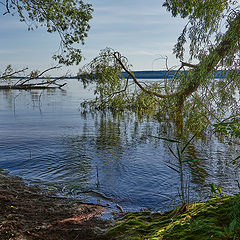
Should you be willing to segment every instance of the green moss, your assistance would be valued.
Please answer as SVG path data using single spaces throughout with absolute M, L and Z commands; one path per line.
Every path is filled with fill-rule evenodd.
M 193 204 L 189 206 L 189 211 L 181 215 L 177 215 L 175 210 L 164 213 L 157 213 L 145 212 L 133 213 L 128 215 L 114 227 L 110 229 L 106 234 L 107 239 L 114 239 L 143 240 L 147 239 L 178 240 L 185 240 L 220 239 L 240 239 L 240 233 L 239 229 L 240 223 L 240 209 L 235 207 L 240 205 L 240 196 L 227 196 L 229 197 L 214 198 L 205 202 Z M 239 209 L 239 212 L 235 209 Z

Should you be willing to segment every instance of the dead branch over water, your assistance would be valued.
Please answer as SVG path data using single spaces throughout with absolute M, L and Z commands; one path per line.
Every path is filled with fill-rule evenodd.
M 5 73 L 0 74 L 0 90 L 5 90 L 16 89 L 21 90 L 21 89 L 25 90 L 38 89 L 59 88 L 61 88 L 67 84 L 68 83 L 64 83 L 60 84 L 57 82 L 66 78 L 67 74 L 64 75 L 58 78 L 56 78 L 52 79 L 51 77 L 43 75 L 53 70 L 55 70 L 61 68 L 61 66 L 57 66 L 51 67 L 40 72 L 38 71 L 31 71 L 30 74 L 25 75 L 25 73 L 28 69 L 29 68 L 25 68 L 18 70 L 14 71 L 11 67 L 12 66 L 7 66 L 7 67 L 4 72 Z

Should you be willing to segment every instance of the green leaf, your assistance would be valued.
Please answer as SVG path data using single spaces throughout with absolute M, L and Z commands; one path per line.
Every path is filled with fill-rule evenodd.
M 239 224 L 237 220 L 238 219 L 233 219 L 233 220 L 230 224 L 229 229 L 230 233 L 233 233 L 235 229 L 239 226 Z
M 186 163 L 190 162 L 196 162 L 206 160 L 208 159 L 188 159 L 186 160 L 181 161 Z
M 182 143 L 178 140 L 167 138 L 155 136 L 151 136 L 150 134 L 150 137 L 152 137 L 163 140 L 170 142 L 178 143 Z
M 215 232 L 220 236 L 222 237 L 226 237 L 224 233 L 220 231 Z
M 178 159 L 178 158 L 171 148 L 168 146 L 168 148 L 173 156 L 177 159 Z
M 169 165 L 166 166 L 168 167 L 176 172 L 180 174 L 180 171 Z
M 211 193 L 215 195 L 216 197 L 217 191 L 216 193 L 216 188 L 214 184 L 215 183 L 210 183 L 212 184 L 209 184 L 211 189 Z
M 217 187 L 217 189 L 219 194 L 222 195 L 222 190 L 219 184 Z
M 233 164 L 236 164 L 236 162 L 239 158 L 240 160 L 240 156 L 239 156 L 233 160 L 232 161 Z
M 198 133 L 195 133 L 192 137 L 185 145 L 181 151 L 181 153 L 183 153 L 187 147 L 196 136 Z

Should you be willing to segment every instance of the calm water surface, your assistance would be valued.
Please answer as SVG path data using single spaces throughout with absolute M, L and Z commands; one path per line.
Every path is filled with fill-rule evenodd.
M 46 188 L 55 190 L 61 195 L 79 198 L 84 201 L 95 202 L 116 206 L 117 203 L 122 206 L 124 210 L 134 211 L 144 208 L 149 208 L 155 210 L 165 210 L 178 201 L 179 178 L 178 174 L 167 166 L 169 162 L 175 161 L 168 148 L 169 143 L 148 136 L 152 135 L 163 136 L 173 130 L 167 129 L 162 124 L 150 119 L 140 122 L 133 116 L 126 114 L 114 118 L 111 114 L 96 113 L 92 114 L 83 114 L 79 108 L 82 100 L 92 98 L 92 91 L 83 90 L 82 85 L 76 80 L 68 80 L 68 85 L 62 90 L 6 91 L 0 91 L 0 168 L 7 170 L 11 174 L 20 176 L 30 183 L 42 185 Z M 239 177 L 238 169 L 234 168 L 229 161 L 237 155 L 236 149 L 219 142 L 214 136 L 210 136 L 204 141 L 197 140 L 189 147 L 187 155 L 192 158 L 203 158 L 207 160 L 186 165 L 185 176 L 190 184 L 191 200 L 205 199 L 210 193 L 209 187 L 210 183 L 220 184 L 225 193 L 236 193 L 238 189 L 236 181 Z

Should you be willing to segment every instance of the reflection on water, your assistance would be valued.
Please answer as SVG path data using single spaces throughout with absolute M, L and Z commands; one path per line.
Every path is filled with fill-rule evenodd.
M 61 194 L 65 194 L 87 201 L 113 204 L 117 203 L 127 210 L 137 210 L 141 208 L 164 209 L 168 208 L 170 204 L 174 204 L 179 188 L 179 175 L 167 166 L 167 163 L 175 160 L 168 149 L 169 143 L 149 136 L 153 135 L 164 136 L 167 132 L 168 136 L 171 130 L 164 125 L 148 118 L 141 122 L 132 115 L 125 113 L 120 116 L 113 116 L 109 113 L 81 114 L 79 108 L 80 102 L 91 97 L 93 92 L 86 92 L 76 80 L 70 80 L 67 88 L 63 91 L 59 89 L 43 91 L 38 90 L 30 91 L 0 91 L 0 168 L 8 169 L 12 174 L 19 175 L 31 182 L 43 185 L 50 189 L 55 189 Z M 238 173 L 229 162 L 234 158 L 236 153 L 232 148 L 221 143 L 213 136 L 209 136 L 205 141 L 197 140 L 188 148 L 187 155 L 192 158 L 204 158 L 205 160 L 190 163 L 185 166 L 186 175 L 190 182 L 191 196 L 196 199 L 206 198 L 210 193 L 208 183 L 220 184 L 224 192 L 233 193 L 238 191 L 237 185 Z

